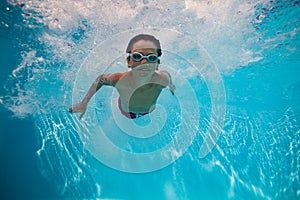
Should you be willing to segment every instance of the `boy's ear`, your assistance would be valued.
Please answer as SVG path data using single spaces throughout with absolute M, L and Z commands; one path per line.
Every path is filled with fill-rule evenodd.
M 127 59 L 128 68 L 131 68 L 130 63 L 129 65 L 130 60 L 130 56 L 128 56 Z
M 158 61 L 158 66 L 157 64 L 156 69 L 157 71 L 160 63 L 160 58 Z

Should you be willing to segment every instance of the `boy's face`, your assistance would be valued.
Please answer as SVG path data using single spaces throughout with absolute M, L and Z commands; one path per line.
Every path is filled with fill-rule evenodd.
M 141 77 L 145 77 L 153 75 L 158 66 L 158 62 L 153 62 L 155 63 L 149 62 L 148 62 L 146 58 L 144 58 L 140 61 L 136 61 L 131 58 L 130 58 L 127 65 L 131 67 L 133 72 L 139 76 Z M 152 54 L 158 55 L 157 54 L 157 48 L 154 43 L 150 41 L 140 40 L 133 44 L 133 49 L 131 52 L 131 54 L 137 52 L 145 56 Z

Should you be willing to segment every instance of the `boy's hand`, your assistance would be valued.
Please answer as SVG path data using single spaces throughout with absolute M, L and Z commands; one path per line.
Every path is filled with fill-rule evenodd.
M 82 102 L 79 103 L 75 104 L 69 109 L 70 114 L 71 113 L 77 113 L 77 112 L 81 113 L 80 117 L 78 118 L 80 119 L 82 118 L 86 111 L 87 106 L 88 105 Z

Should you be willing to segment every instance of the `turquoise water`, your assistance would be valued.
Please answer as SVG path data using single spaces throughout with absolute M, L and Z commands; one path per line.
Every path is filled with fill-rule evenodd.
M 94 199 L 98 198 L 127 199 L 298 199 L 300 194 L 299 177 L 299 134 L 300 70 L 299 1 L 254 1 L 250 3 L 239 1 L 187 1 L 174 2 L 138 1 L 101 2 L 93 1 L 33 1 L 27 2 L 17 1 L 1 2 L 1 70 L 1 119 L 3 128 L 1 132 L 1 195 L 7 199 L 38 199 L 49 198 Z M 82 98 L 87 88 L 98 74 L 104 72 L 126 71 L 125 58 L 125 48 L 130 37 L 139 32 L 149 32 L 154 34 L 162 41 L 163 54 L 161 67 L 170 71 L 177 87 L 176 97 L 165 90 L 159 100 L 157 112 L 133 122 L 126 121 L 115 108 L 117 96 L 111 88 L 105 88 L 95 96 L 84 119 L 80 121 L 76 115 L 71 115 L 66 111 L 70 105 Z

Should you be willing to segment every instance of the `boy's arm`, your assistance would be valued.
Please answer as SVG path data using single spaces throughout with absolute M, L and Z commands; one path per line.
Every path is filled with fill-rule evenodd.
M 169 88 L 170 92 L 174 95 L 174 92 L 176 88 L 172 81 L 172 78 L 169 72 L 165 70 L 162 70 L 161 73 L 166 74 L 168 78 L 168 85 L 167 85 Z
M 82 101 L 83 102 L 87 104 L 95 93 L 104 85 L 112 85 L 112 83 L 111 79 L 113 76 L 113 74 L 103 74 L 99 76 L 98 76 L 94 82 L 89 89 L 86 95 Z
M 114 74 L 103 74 L 99 76 L 98 76 L 94 82 L 90 87 L 87 93 L 81 102 L 78 103 L 73 105 L 69 110 L 70 113 L 74 113 L 79 112 L 81 113 L 80 118 L 81 119 L 85 113 L 86 111 L 87 105 L 90 100 L 97 91 L 104 85 L 114 85 Z

